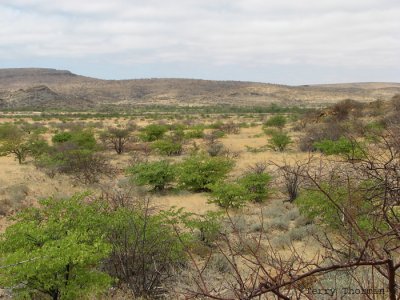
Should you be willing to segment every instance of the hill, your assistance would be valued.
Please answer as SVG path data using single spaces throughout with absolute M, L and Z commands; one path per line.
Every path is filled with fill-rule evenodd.
M 144 79 L 122 80 L 104 80 L 77 75 L 65 70 L 23 68 L 19 69 L 0 69 L 0 109 L 34 108 L 38 109 L 55 108 L 84 109 L 96 108 L 106 105 L 125 105 L 123 106 L 156 104 L 169 105 L 257 105 L 261 106 L 275 103 L 287 106 L 297 105 L 314 106 L 325 105 L 349 98 L 365 102 L 381 99 L 386 100 L 400 93 L 400 83 L 355 83 L 293 86 L 251 82 L 198 80 L 199 79 Z

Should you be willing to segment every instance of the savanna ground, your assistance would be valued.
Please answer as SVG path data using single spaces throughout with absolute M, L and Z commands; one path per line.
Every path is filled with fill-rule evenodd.
M 389 299 L 390 289 L 397 288 L 398 270 L 398 202 L 390 198 L 392 202 L 378 205 L 381 195 L 368 196 L 360 186 L 368 185 L 371 190 L 397 194 L 396 178 L 399 159 L 397 151 L 390 160 L 394 166 L 386 176 L 392 176 L 389 187 L 375 186 L 373 176 L 361 177 L 363 170 L 353 162 L 369 162 L 370 154 L 390 139 L 386 133 L 395 134 L 400 122 L 393 112 L 399 100 L 394 98 L 392 102 L 365 104 L 349 101 L 322 111 L 290 109 L 272 113 L 258 112 L 202 113 L 178 114 L 170 111 L 133 115 L 125 114 L 49 113 L 32 115 L 25 112 L 0 114 L 0 124 L 3 128 L 3 147 L 7 144 L 7 132 L 12 125 L 22 144 L 29 140 L 30 147 L 20 162 L 12 151 L 3 148 L 0 159 L 0 232 L 20 221 L 10 218 L 30 207 L 41 209 L 40 199 L 52 197 L 52 201 L 63 201 L 85 191 L 90 191 L 90 199 L 99 198 L 111 205 L 140 211 L 140 216 L 163 216 L 157 226 L 169 228 L 166 235 L 176 234 L 171 246 L 176 252 L 164 249 L 152 238 L 150 248 L 161 248 L 156 254 L 145 247 L 138 251 L 135 242 L 121 251 L 120 240 L 106 240 L 113 246 L 103 256 L 80 267 L 105 273 L 110 280 L 102 286 L 89 287 L 86 293 L 67 290 L 67 279 L 60 288 L 56 280 L 50 288 L 37 284 L 38 279 L 25 269 L 35 268 L 36 258 L 26 257 L 12 258 L 7 246 L 1 245 L 5 279 L 2 283 L 4 297 L 18 296 L 35 299 L 73 299 L 77 297 L 125 299 L 149 298 L 258 299 Z M 211 165 L 214 158 L 217 170 L 204 169 L 205 182 L 191 176 L 201 167 L 192 164 L 207 161 Z M 42 265 L 33 272 L 53 272 L 64 275 L 65 271 L 48 270 Z M 383 205 L 390 207 L 389 213 L 376 214 Z M 172 255 L 161 259 L 153 258 L 164 251 Z M 383 150 L 390 152 L 397 150 L 396 145 L 391 144 Z M 356 201 L 362 197 L 371 201 L 371 206 Z M 386 266 L 389 261 L 394 264 L 394 276 Z M 131 273 L 116 269 L 130 266 Z M 146 230 L 130 233 L 135 235 L 146 234 Z M 137 240 L 144 244 L 150 240 L 142 237 Z M 135 259 L 147 267 L 136 267 Z M 18 242 L 14 251 L 24 246 Z M 19 275 L 19 281 L 8 278 Z M 157 167 L 151 163 L 166 163 Z M 378 292 L 366 293 L 367 288 Z M 192 157 L 199 160 L 189 164 Z M 365 239 L 369 234 L 374 240 Z M 8 240 L 4 234 L 3 244 Z

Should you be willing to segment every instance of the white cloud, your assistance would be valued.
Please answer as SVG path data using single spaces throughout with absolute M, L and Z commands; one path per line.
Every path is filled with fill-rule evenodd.
M 144 63 L 184 63 L 219 66 L 230 65 L 257 66 L 261 67 L 273 64 L 306 64 L 318 66 L 357 66 L 365 68 L 400 68 L 400 33 L 400 2 L 396 0 L 282 0 L 278 1 L 266 0 L 149 0 L 145 1 L 115 0 L 84 1 L 80 0 L 2 0 L 0 4 L 0 50 L 3 60 L 31 59 L 83 59 L 101 55 L 105 60 L 131 64 Z

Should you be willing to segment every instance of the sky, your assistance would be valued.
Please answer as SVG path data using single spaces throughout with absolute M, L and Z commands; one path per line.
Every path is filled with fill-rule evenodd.
M 42 67 L 69 70 L 77 74 L 106 79 L 159 78 L 198 78 L 202 79 L 254 81 L 297 85 L 302 84 L 379 81 L 384 82 L 400 82 L 400 0 L 140 0 L 0 0 L 0 68 L 29 67 Z

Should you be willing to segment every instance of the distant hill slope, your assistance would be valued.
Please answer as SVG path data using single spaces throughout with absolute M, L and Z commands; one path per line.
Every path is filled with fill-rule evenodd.
M 146 79 L 124 80 L 104 80 L 81 76 L 65 70 L 22 68 L 20 69 L 0 69 L 0 109 L 11 108 L 62 108 L 83 109 L 94 108 L 108 104 L 120 105 L 155 104 L 194 105 L 213 105 L 220 104 L 243 105 L 269 105 L 273 103 L 290 106 L 295 105 L 317 106 L 332 103 L 349 98 L 360 101 L 372 101 L 378 99 L 389 99 L 394 95 L 400 93 L 400 83 L 357 83 L 293 86 L 251 82 L 199 80 L 193 79 Z

